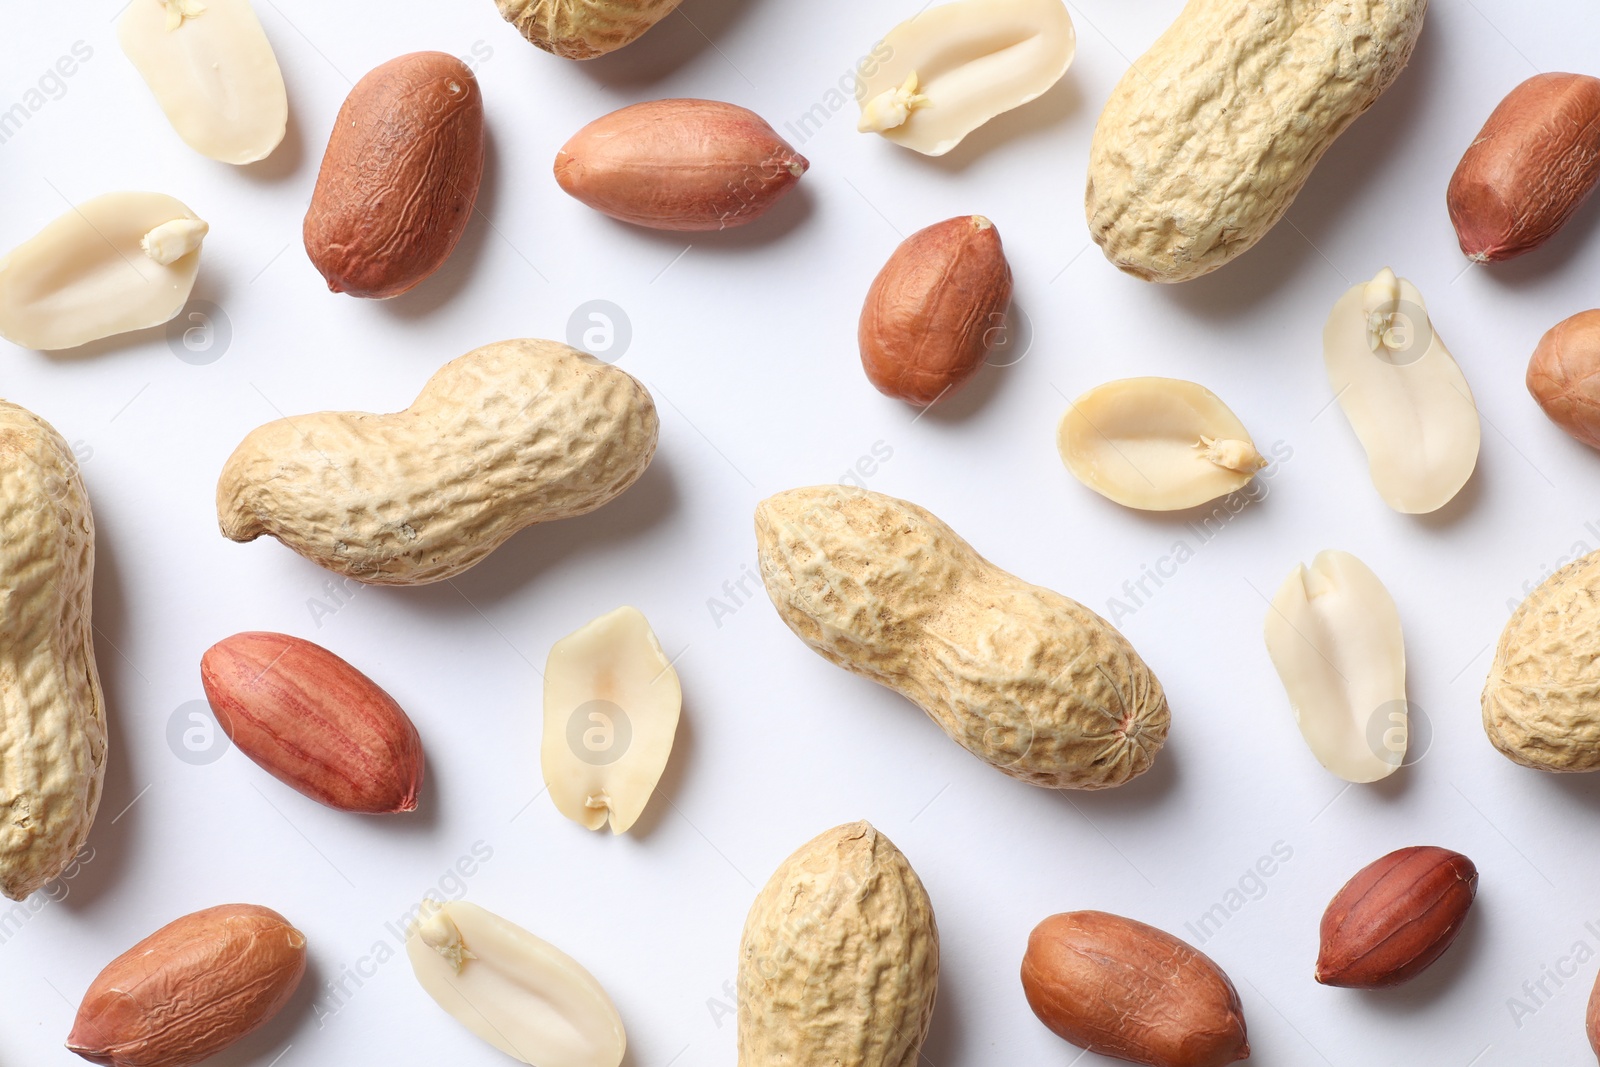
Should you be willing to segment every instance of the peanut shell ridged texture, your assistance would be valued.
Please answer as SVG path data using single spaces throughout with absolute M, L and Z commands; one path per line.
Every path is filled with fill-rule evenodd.
M 1220 1067 L 1249 1057 L 1246 1026 L 1238 993 L 1226 974 L 1208 956 L 1166 932 L 1128 918 L 1096 911 L 1057 914 L 1041 922 L 1031 933 L 1020 973 L 1025 994 L 1034 1014 L 1059 1037 L 1092 1052 L 1154 1067 Z
M 1120 785 L 1148 769 L 1169 732 L 1169 710 L 1162 686 L 1124 637 L 1107 622 L 1069 598 L 1018 579 L 982 558 L 948 526 L 921 507 L 878 493 L 835 485 L 787 491 L 758 504 L 756 526 L 761 574 L 780 617 L 801 639 L 830 662 L 885 685 L 916 703 L 959 744 L 1009 775 L 1044 787 L 1096 789 Z
M 916 1067 L 932 1016 L 939 972 L 939 939 L 932 908 L 923 886 L 903 854 L 868 823 L 858 822 L 831 829 L 802 847 L 780 866 L 752 904 L 742 935 L 738 985 L 738 1067 L 834 1067 Z
M 303 237 L 308 256 L 327 281 L 329 290 L 366 298 L 387 299 L 409 291 L 435 272 L 450 256 L 472 217 L 484 166 L 484 103 L 476 77 L 458 58 L 438 52 L 418 52 L 399 57 L 368 72 L 350 92 L 335 121 L 303 227 Z
M 107 965 L 84 996 L 66 1047 L 91 1062 L 118 1067 L 186 1067 L 204 1060 L 267 1022 L 288 1002 L 301 981 L 306 965 L 305 938 L 278 913 L 256 905 L 228 904 L 189 914 L 156 931 Z
M 17 405 L 0 400 L 0 892 L 19 901 L 60 875 L 86 841 L 99 804 L 107 753 L 106 715 L 93 647 L 91 612 L 95 531 L 89 503 L 72 450 L 49 423 Z
M 723 102 L 693 99 L 667 99 L 631 105 L 596 119 L 573 136 L 558 153 L 553 170 L 562 190 L 586 205 L 622 222 L 675 232 L 718 231 L 748 224 L 761 216 L 793 189 L 810 165 L 759 116 L 745 108 Z
M 518 29 L 529 42 L 557 56 L 580 60 L 595 58 L 631 43 L 676 9 L 681 0 L 496 0 L 501 15 Z
M 1477 262 L 1501 262 L 1534 250 L 1555 235 L 1591 194 L 1600 178 L 1600 79 L 1580 74 L 1544 73 L 1522 82 L 1498 105 L 1464 155 L 1449 185 L 1446 203 L 1463 253 Z
M 1541 770 L 1573 772 L 1600 770 L 1600 553 L 1593 553 L 1560 569 L 1528 596 L 1512 615 L 1503 631 L 1482 697 L 1483 726 L 1496 748 L 1516 763 Z
M 1456 940 L 1475 897 L 1479 874 L 1471 860 L 1460 854 L 1430 845 L 1397 850 L 1363 869 L 1340 890 L 1326 910 L 1320 928 L 1321 946 L 1314 977 L 1324 985 L 1371 989 L 1392 987 L 1413 979 L 1437 960 Z
M 211 647 L 201 659 L 201 677 L 207 699 L 227 737 L 249 758 L 284 783 L 311 798 L 339 810 L 373 814 L 415 811 L 424 771 L 423 749 L 417 730 L 400 706 L 378 685 L 342 658 L 311 642 L 278 633 L 248 632 L 234 635 Z
M 1190 0 L 1174 23 L 1121 79 L 1101 115 L 1092 142 L 1086 206 L 1091 233 L 1114 266 L 1148 281 L 1179 282 L 1205 275 L 1247 251 L 1281 219 L 1332 142 L 1388 88 L 1408 62 L 1422 26 L 1428 0 Z
M 991 335 L 1003 329 L 1012 293 L 1012 274 L 996 227 L 982 216 L 960 216 L 923 229 L 903 242 L 874 280 L 865 302 L 857 336 L 866 376 L 881 393 L 926 407 L 968 381 L 984 365 Z
M 1600 310 L 1589 310 L 1563 320 L 1544 335 L 1530 360 L 1526 378 L 1527 388 L 1549 418 L 1575 439 L 1593 448 L 1600 449 Z
M 365 583 L 412 586 L 453 577 L 477 563 L 515 533 L 529 525 L 584 514 L 614 499 L 642 475 L 654 453 L 658 434 L 657 410 L 643 385 L 626 373 L 559 343 L 515 339 L 479 348 L 440 369 L 409 408 L 397 414 L 325 413 L 276 420 L 252 431 L 231 455 L 220 476 L 217 500 L 221 531 L 233 541 L 249 541 L 267 533 L 315 563 Z

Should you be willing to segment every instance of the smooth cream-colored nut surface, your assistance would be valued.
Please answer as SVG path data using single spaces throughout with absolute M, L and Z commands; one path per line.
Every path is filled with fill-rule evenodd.
M 800 848 L 778 868 L 752 904 L 741 938 L 738 983 L 738 1067 L 849 1065 L 853 1067 L 916 1067 L 934 1009 L 939 974 L 939 938 L 931 904 L 922 883 L 902 853 L 869 823 L 858 822 L 831 829 Z
M 138 70 L 177 133 L 193 150 L 224 163 L 247 164 L 267 157 L 284 138 L 287 120 L 287 99 L 284 81 L 274 52 L 249 0 L 131 0 L 118 25 L 120 46 Z
M 614 834 L 626 833 L 644 811 L 670 758 L 683 700 L 678 676 L 643 614 L 634 607 L 621 607 L 587 624 L 551 647 L 544 676 L 544 711 L 541 755 L 544 780 L 560 813 L 592 831 L 609 823 Z
M 1484 728 L 1495 747 L 1514 762 L 1541 770 L 1578 772 L 1600 770 L 1600 631 L 1600 553 L 1592 553 L 1560 569 L 1528 596 L 1512 615 L 1503 632 L 1481 697 Z
M 1387 777 L 1402 765 L 1409 741 L 1403 632 L 1395 602 L 1376 575 L 1354 555 L 1330 550 L 1319 553 L 1309 568 L 1298 564 L 1272 600 L 1265 622 L 1265 641 L 1308 747 L 1323 766 L 1347 781 L 1366 784 Z
M 1248 250 L 1280 220 L 1331 143 L 1384 92 L 1408 62 L 1422 26 L 1428 0 L 1189 0 L 1174 23 L 1122 77 L 1101 115 L 1092 141 L 1086 207 L 1091 234 L 1114 266 L 1148 281 L 1182 282 L 1215 270 Z
M 266 533 L 319 565 L 371 584 L 414 585 L 443 580 L 472 567 L 514 534 L 529 525 L 580 515 L 604 505 L 632 485 L 648 466 L 657 444 L 658 418 L 651 396 L 633 376 L 560 343 L 515 339 L 484 346 L 447 364 L 431 378 L 410 408 L 395 414 L 331 412 L 280 419 L 251 431 L 228 460 L 218 481 L 217 504 L 221 531 L 233 541 L 250 541 Z
M 1170 378 L 1142 377 L 1110 382 L 1097 387 L 1075 400 L 1063 416 L 1058 429 L 1058 450 L 1069 471 L 1083 484 L 1121 505 L 1146 510 L 1166 511 L 1192 507 L 1243 488 L 1267 462 L 1256 449 L 1243 424 L 1216 395 L 1196 383 Z
M 175 317 L 188 300 L 200 265 L 199 240 L 191 251 L 165 263 L 144 249 L 146 236 L 155 233 L 162 249 L 174 223 L 203 223 L 180 201 L 159 193 L 119 192 L 96 197 L 66 212 L 0 260 L 0 336 L 24 347 L 42 350 L 68 349 L 110 336 L 159 325 Z
M 891 141 L 933 157 L 948 152 L 975 129 L 1004 112 L 1030 102 L 1057 84 L 1075 57 L 1076 39 L 1072 21 L 1063 0 L 959 0 L 923 11 L 890 31 L 881 43 L 888 56 L 875 70 L 860 75 L 855 93 L 862 110 L 859 130 L 880 133 Z
M 554 55 L 580 60 L 598 57 L 631 43 L 676 9 L 681 0 L 496 0 L 500 13 L 533 44 Z
M 88 499 L 71 448 L 46 421 L 14 404 L 0 400 L 0 632 L 6 636 L 0 644 L 0 892 L 19 901 L 61 874 L 85 843 L 99 803 L 107 751 L 106 716 L 93 647 L 91 616 L 95 531 Z
M 840 667 L 885 685 L 919 705 L 954 741 L 1009 775 L 1043 787 L 1096 789 L 1120 785 L 1148 769 L 1167 736 L 1170 716 L 1163 687 L 1118 630 L 1080 604 L 1047 589 L 1031 585 L 991 564 L 938 518 L 914 504 L 882 494 L 835 485 L 785 491 L 757 505 L 756 527 L 761 575 L 782 620 L 813 650 Z
M 574 959 L 522 928 L 478 906 L 462 901 L 441 903 L 426 898 L 408 934 L 406 951 L 418 983 L 443 1009 L 474 1034 L 516 1060 L 539 1067 L 618 1067 L 624 1057 L 626 1040 L 622 1022 L 610 998 L 595 978 Z
M 1481 437 L 1480 420 L 1470 386 L 1429 319 L 1424 299 L 1415 286 L 1386 268 L 1370 282 L 1352 287 L 1335 305 L 1324 330 L 1324 354 L 1329 381 L 1339 403 L 1368 456 L 1370 476 L 1381 497 L 1396 511 L 1415 514 L 1433 512 L 1451 501 L 1470 478 L 1476 466 Z

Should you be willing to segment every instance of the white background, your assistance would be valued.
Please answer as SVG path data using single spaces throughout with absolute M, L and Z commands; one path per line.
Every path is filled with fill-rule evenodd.
M 225 901 L 276 907 L 308 934 L 313 971 L 288 1010 L 216 1064 L 504 1063 L 437 1009 L 415 984 L 385 927 L 474 849 L 493 851 L 464 882 L 467 897 L 558 943 L 598 975 L 625 1016 L 634 1067 L 733 1063 L 731 996 L 740 926 L 757 888 L 792 849 L 837 822 L 869 818 L 907 853 L 934 899 L 945 950 L 929 1065 L 1070 1064 L 1078 1054 L 1035 1022 L 1016 975 L 1030 927 L 1056 910 L 1108 908 L 1181 934 L 1277 845 L 1293 855 L 1204 947 L 1240 987 L 1257 1064 L 1577 1064 L 1587 1061 L 1582 1012 L 1597 961 L 1533 1001 L 1521 989 L 1574 951 L 1600 949 L 1600 781 L 1521 770 L 1493 751 L 1479 725 L 1478 694 L 1509 604 L 1571 552 L 1600 548 L 1600 458 L 1549 425 L 1522 386 L 1526 360 L 1544 329 L 1600 301 L 1600 235 L 1592 206 L 1546 248 L 1511 265 L 1465 271 L 1443 204 L 1450 171 L 1497 100 L 1535 70 L 1594 70 L 1600 15 L 1587 3 L 1436 0 L 1411 69 L 1329 153 L 1284 222 L 1237 264 L 1177 289 L 1122 277 L 1088 241 L 1081 197 L 1093 122 L 1117 78 L 1181 9 L 1178 0 L 1074 2 L 1081 51 L 1061 86 L 935 161 L 854 132 L 851 103 L 802 144 L 785 126 L 813 107 L 917 0 L 796 4 L 767 0 L 693 0 L 630 49 L 582 66 L 537 52 L 483 0 L 354 4 L 259 0 L 291 92 L 290 133 L 269 162 L 240 171 L 183 147 L 114 41 L 114 2 L 5 3 L 0 108 L 18 101 L 79 40 L 94 54 L 0 149 L 0 246 L 16 245 L 73 203 L 121 187 L 175 194 L 213 224 L 195 297 L 222 307 L 232 338 L 209 365 L 182 362 L 162 329 L 58 357 L 3 346 L 0 393 L 44 415 L 79 447 L 100 533 L 94 609 L 114 747 L 91 852 L 79 871 L 0 926 L 0 1064 L 78 1063 L 61 1046 L 81 994 L 106 961 L 174 916 Z M 1194 378 L 1221 394 L 1263 444 L 1293 449 L 1255 502 L 1120 624 L 1167 686 L 1173 739 L 1149 775 L 1110 794 L 1064 795 L 1013 782 L 961 751 L 905 700 L 828 665 L 791 636 L 760 593 L 717 621 L 707 603 L 753 569 L 752 505 L 769 492 L 837 479 L 875 448 L 893 451 L 866 482 L 933 509 L 1001 566 L 1108 612 L 1107 600 L 1185 537 L 1184 519 L 1122 511 L 1069 478 L 1052 445 L 1065 400 L 1104 380 L 1143 373 Z M 663 414 L 660 454 L 637 487 L 592 516 L 527 531 L 455 582 L 417 589 L 362 589 L 318 625 L 311 608 L 329 576 L 270 540 L 236 546 L 217 534 L 212 491 L 222 462 L 246 431 L 285 412 L 401 409 L 440 364 L 480 344 L 517 335 L 564 338 L 572 311 L 593 298 L 625 308 L 634 337 L 619 365 L 648 382 Z M 382 305 L 329 294 L 302 250 L 299 228 L 333 116 L 354 79 L 384 60 L 420 48 L 476 57 L 492 138 L 480 210 L 449 265 L 410 296 Z M 370 820 L 327 810 L 280 785 L 235 751 L 200 766 L 175 756 L 168 724 L 202 694 L 196 665 L 209 644 L 242 629 L 277 629 L 322 642 L 380 681 L 417 720 L 430 760 L 419 813 Z M 1407 629 L 1411 696 L 1432 724 L 1426 756 L 1385 785 L 1346 788 L 1316 764 L 1299 737 L 1260 637 L 1265 593 L 1326 546 L 1356 552 L 1389 584 Z M 1406 518 L 1381 504 L 1320 365 L 1320 328 L 1336 297 L 1386 264 L 1416 281 L 1476 392 L 1485 423 L 1477 476 L 1441 515 Z M 557 147 L 587 121 L 632 101 L 682 95 L 727 99 L 760 111 L 813 162 L 799 192 L 751 228 L 688 239 L 615 224 L 561 194 L 549 172 Z M 637 832 L 620 840 L 579 830 L 538 794 L 539 671 L 552 641 L 624 601 L 641 607 L 679 665 L 686 716 L 664 784 Z M 871 389 L 857 363 L 855 323 L 869 281 L 903 235 L 951 215 L 987 213 L 1002 232 L 1033 338 L 1030 354 L 921 416 Z M 1465 851 L 1481 868 L 1480 899 L 1457 946 L 1410 987 L 1380 995 L 1321 988 L 1310 979 L 1321 909 L 1350 874 L 1388 850 L 1421 842 Z

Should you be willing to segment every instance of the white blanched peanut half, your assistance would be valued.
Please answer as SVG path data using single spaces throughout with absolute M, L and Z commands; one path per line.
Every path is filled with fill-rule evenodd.
M 551 797 L 561 814 L 592 831 L 609 824 L 614 834 L 626 833 L 644 811 L 670 758 L 683 702 L 679 678 L 642 612 L 626 605 L 596 619 L 552 646 L 544 676 L 543 775 Z
M 610 998 L 595 978 L 574 959 L 522 928 L 478 906 L 460 901 L 442 903 L 425 898 L 408 933 L 406 951 L 419 984 L 442 1008 L 473 1033 L 515 1060 L 538 1067 L 619 1067 L 627 1044 L 622 1022 Z
M 1284 216 L 1328 148 L 1387 89 L 1406 66 L 1422 29 L 1429 0 L 1187 0 L 1169 28 L 1129 67 L 1107 99 L 1091 141 L 1085 206 L 1091 236 L 1117 268 L 1149 282 L 1174 283 L 1195 279 L 1234 260 L 1256 244 Z
M 862 113 L 858 128 L 862 132 L 876 132 L 901 145 L 930 156 L 944 155 L 974 130 L 996 116 L 1037 98 L 1061 80 L 1075 56 L 1076 38 L 1071 18 L 1062 0 L 961 0 L 926 10 L 888 32 L 879 48 L 888 56 L 872 71 L 863 70 L 856 91 Z
M 68 211 L 0 260 L 0 336 L 24 347 L 42 350 L 68 349 L 111 336 L 159 325 L 175 317 L 189 299 L 199 268 L 200 248 L 208 227 L 180 201 L 156 192 L 116 192 L 95 198 Z
M 1371 282 L 1351 288 L 1335 305 L 1324 332 L 1325 362 L 1330 383 L 1344 412 L 1368 456 L 1370 476 L 1382 499 L 1398 512 L 1416 514 L 1434 512 L 1453 499 L 1475 471 L 1480 444 L 1480 421 L 1474 398 L 1462 372 L 1430 321 L 1421 293 L 1386 267 Z
M 71 447 L 45 420 L 17 405 L 0 400 L 0 585 L 0 760 L 0 893 L 20 901 L 64 873 L 85 843 L 99 804 L 107 755 L 106 711 L 93 648 L 92 607 L 95 529 L 89 502 Z
M 1190 508 L 1243 488 L 1267 464 L 1239 419 L 1217 396 L 1195 382 L 1157 377 L 1142 377 L 1113 381 L 1094 388 L 1073 402 L 1059 423 L 1057 445 L 1063 462 L 1078 481 L 1118 504 L 1143 510 L 1166 511 Z
M 120 46 L 142 76 L 176 132 L 192 148 L 210 158 L 230 164 L 247 164 L 267 157 L 284 138 L 287 120 L 287 99 L 284 81 L 274 53 L 249 0 L 131 0 L 118 25 Z
M 1309 749 L 1326 768 L 1347 781 L 1366 784 L 1389 776 L 1403 764 L 1408 738 L 1404 645 L 1400 621 L 1394 601 L 1377 576 L 1354 555 L 1332 550 L 1320 552 L 1309 568 L 1298 563 L 1272 600 L 1265 622 L 1265 641 Z

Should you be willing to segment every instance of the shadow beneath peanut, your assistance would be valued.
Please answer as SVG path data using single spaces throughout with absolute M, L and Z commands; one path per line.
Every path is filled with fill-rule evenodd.
M 1398 804 L 1415 786 L 1416 775 L 1408 766 L 1403 766 L 1387 777 L 1358 787 L 1381 797 L 1386 804 Z
M 1026 144 L 1059 137 L 1063 124 L 1084 107 L 1082 90 L 1069 74 L 1038 99 L 995 117 L 966 136 L 958 145 L 943 156 L 925 157 L 929 164 L 954 174 L 963 172 L 973 164 L 1012 144 Z M 908 153 L 912 150 L 884 141 L 885 149 Z
M 298 171 L 305 156 L 305 144 L 304 133 L 298 120 L 296 96 L 291 91 L 286 127 L 282 141 L 267 157 L 257 162 L 236 168 L 238 172 L 248 179 L 264 183 L 278 182 L 291 177 Z
M 1518 767 L 1514 769 L 1522 773 L 1540 789 L 1559 795 L 1559 802 L 1571 804 L 1581 804 L 1595 812 L 1600 812 L 1600 772 L 1576 773 L 1557 773 Z
M 1151 526 L 1162 528 L 1188 546 L 1190 557 L 1202 546 L 1248 520 L 1244 517 L 1265 505 L 1272 493 L 1271 480 L 1259 474 L 1242 489 L 1189 508 L 1171 511 L 1149 511 L 1127 507 L 1103 496 L 1077 481 L 1063 466 L 1063 474 L 1069 483 L 1068 488 L 1082 499 L 1081 508 L 1094 508 L 1108 517 L 1134 515 L 1138 520 Z M 1163 574 L 1158 576 L 1163 581 L 1175 576 Z M 1272 474 L 1272 467 L 1262 473 Z
M 661 274 L 676 263 L 672 257 L 686 253 L 690 256 L 719 255 L 743 256 L 747 250 L 778 241 L 807 224 L 817 209 L 815 197 L 803 178 L 801 182 L 772 206 L 765 214 L 748 223 L 718 231 L 674 231 L 653 229 L 602 216 L 603 221 L 623 236 L 631 236 L 647 243 L 664 246 Z M 574 200 L 573 204 L 584 210 L 589 210 Z
M 716 45 L 748 10 L 752 0 L 686 0 L 683 4 L 632 43 L 607 55 L 584 61 L 556 60 L 572 65 L 605 86 L 637 87 L 660 81 L 700 58 L 708 50 L 716 51 L 741 76 L 745 76 Z
M 1440 958 L 1419 976 L 1401 986 L 1384 990 L 1329 990 L 1335 994 L 1343 994 L 1359 1001 L 1361 1006 L 1375 1014 L 1392 1017 L 1410 1024 L 1415 1023 L 1420 1012 L 1446 998 L 1462 981 L 1464 975 L 1480 963 L 1487 949 L 1486 924 L 1486 904 L 1480 887 L 1480 893 L 1468 913 L 1456 939 Z
M 1473 273 L 1486 275 L 1497 285 L 1513 291 L 1521 291 L 1546 284 L 1554 275 L 1572 273 L 1574 261 L 1591 249 L 1600 230 L 1600 197 L 1592 196 L 1556 234 L 1541 247 L 1509 261 L 1474 265 L 1470 268 Z M 1575 313 L 1600 304 L 1600 300 L 1594 300 L 1584 307 L 1573 307 L 1569 313 Z M 1462 259 L 1462 269 L 1467 270 L 1467 261 Z M 1553 320 L 1543 328 L 1556 325 Z M 1530 356 L 1533 350 L 1531 345 L 1528 350 Z
M 1103 814 L 1119 820 L 1132 819 L 1154 812 L 1168 804 L 1181 784 L 1181 759 L 1175 749 L 1181 746 L 1182 738 L 1177 739 L 1177 745 L 1171 737 L 1156 755 L 1149 769 L 1128 783 L 1111 789 L 1095 790 L 1061 790 L 1057 791 L 1086 817 L 1094 819 Z
M 1441 531 L 1468 517 L 1476 508 L 1483 495 L 1484 484 L 1488 476 L 1485 472 L 1487 449 L 1480 448 L 1477 464 L 1472 474 L 1454 498 L 1434 512 L 1410 516 L 1420 525 L 1432 530 Z M 1485 441 L 1493 443 L 1498 434 L 1486 425 L 1483 429 Z M 1535 470 L 1535 476 L 1541 477 Z
M 130 625 L 117 556 L 111 540 L 101 531 L 97 535 L 93 603 L 96 655 L 106 708 L 108 741 L 107 764 L 99 809 L 84 849 L 80 851 L 76 865 L 45 890 L 72 909 L 92 907 L 104 894 L 115 888 L 123 871 L 130 865 L 135 825 L 142 814 L 136 800 L 151 781 L 131 760 L 132 692 L 144 690 L 130 684 L 127 675 L 139 673 L 116 649 L 125 646 Z
M 162 324 L 100 339 L 69 349 L 47 351 L 42 354 L 53 360 L 67 362 L 100 358 L 145 345 L 151 345 L 150 359 L 159 356 L 162 341 L 175 358 L 183 347 L 185 331 L 203 324 L 195 315 L 204 317 L 206 313 L 199 310 L 198 305 L 208 303 L 225 310 L 229 289 L 224 279 L 215 272 L 206 270 L 202 249 L 202 263 L 189 299 L 173 318 Z
M 1020 301 L 1013 299 L 1003 324 L 996 329 L 1006 333 L 997 350 L 992 345 L 989 358 L 972 379 L 922 411 L 930 422 L 951 425 L 965 421 L 981 410 L 1001 388 L 1009 376 L 1011 369 L 1032 354 L 1033 338 L 1030 324 L 1021 338 L 1012 338 L 1008 333 L 1013 323 L 1031 323 Z M 1016 342 L 1027 346 L 1017 355 L 1005 354 L 1005 345 Z
M 639 481 L 615 500 L 586 515 L 537 525 L 519 532 L 477 566 L 447 582 L 407 589 L 373 588 L 389 608 L 433 617 L 465 615 L 476 618 L 493 606 L 520 594 L 544 573 L 562 566 L 571 557 L 623 545 L 660 523 L 677 509 L 679 496 L 673 473 L 659 453 Z
M 390 299 L 376 302 L 385 312 L 405 321 L 414 321 L 431 315 L 458 297 L 478 275 L 484 258 L 484 248 L 490 240 L 511 240 L 491 225 L 499 195 L 498 149 L 491 130 L 486 127 L 484 141 L 484 168 L 472 216 L 450 256 L 435 273 L 408 292 Z M 518 250 L 519 255 L 533 256 Z
M 1389 147 L 1413 141 L 1417 130 L 1434 111 L 1428 104 L 1429 96 L 1445 97 L 1449 88 L 1437 26 L 1425 24 L 1409 66 L 1383 96 L 1330 146 L 1285 216 L 1258 244 L 1233 263 L 1194 281 L 1164 287 L 1181 308 L 1198 319 L 1216 322 L 1235 320 L 1274 298 L 1309 265 L 1331 274 L 1352 270 L 1361 275 L 1341 282 L 1344 288 L 1364 280 L 1382 264 L 1331 264 L 1319 249 L 1327 237 L 1347 228 L 1358 194 L 1369 188 L 1402 187 L 1406 161 Z M 1330 283 L 1328 307 L 1344 289 Z M 1445 212 L 1442 183 L 1437 210 Z
M 970 1061 L 975 1058 L 966 1047 L 965 1038 L 966 1034 L 960 1007 L 969 1000 L 963 994 L 967 975 L 975 973 L 975 969 L 952 967 L 949 960 L 941 960 L 938 990 L 928 1032 L 918 1062 L 926 1064 L 949 1064 Z
M 293 1045 L 303 1040 L 310 1040 L 313 1032 L 322 1027 L 313 1006 L 326 980 L 317 959 L 317 946 L 308 936 L 306 972 L 290 1001 L 265 1025 L 204 1061 L 207 1067 L 266 1067 L 279 1062 Z M 291 924 L 295 924 L 295 915 L 285 915 Z
M 695 725 L 692 720 L 693 710 L 686 701 L 679 721 L 670 758 L 650 801 L 627 835 L 642 842 L 647 840 L 670 815 L 676 812 L 676 800 L 685 782 L 691 778 L 689 769 L 695 758 Z M 600 832 L 611 834 L 607 828 Z M 685 685 L 686 691 L 692 687 Z

